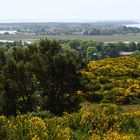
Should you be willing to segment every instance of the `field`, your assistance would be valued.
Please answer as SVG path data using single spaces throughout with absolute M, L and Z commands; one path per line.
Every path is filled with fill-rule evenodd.
M 127 42 L 139 42 L 140 40 L 140 34 L 135 35 L 135 36 L 131 34 L 127 35 L 102 35 L 98 36 L 88 35 L 31 35 L 27 34 L 29 35 L 0 35 L 0 40 L 17 40 L 30 41 L 32 42 L 41 38 L 57 39 L 67 39 L 65 40 L 74 39 L 89 40 L 99 41 L 108 42 L 120 42 L 118 41 Z

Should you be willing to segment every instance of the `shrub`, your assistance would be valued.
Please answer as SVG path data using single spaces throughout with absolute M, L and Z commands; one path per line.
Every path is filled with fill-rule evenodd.
M 17 117 L 13 117 L 7 118 L 3 116 L 0 116 L 0 137 L 1 139 L 12 140 L 16 139 L 17 140 L 46 140 L 44 139 L 53 140 L 66 140 L 79 139 L 83 140 L 94 139 L 119 139 L 117 140 L 125 139 L 129 139 L 134 138 L 138 139 L 140 135 L 140 126 L 139 122 L 135 119 L 135 115 L 140 113 L 133 114 L 123 113 L 116 105 L 110 104 L 102 104 L 92 111 L 87 111 L 89 110 L 82 109 L 77 113 L 70 114 L 66 113 L 61 117 L 55 116 L 50 118 L 46 118 L 42 119 L 42 118 L 35 116 L 30 115 L 32 114 L 24 115 L 18 115 Z

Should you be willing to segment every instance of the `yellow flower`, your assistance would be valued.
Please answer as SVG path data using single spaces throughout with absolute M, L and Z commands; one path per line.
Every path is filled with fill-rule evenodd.
M 2 115 L 1 117 L 0 115 L 0 121 L 5 121 L 6 119 L 6 117 Z
M 31 139 L 34 140 L 40 140 L 40 138 L 36 135 Z
M 72 130 L 68 127 L 62 129 L 58 129 L 58 133 L 56 137 L 56 140 L 72 140 L 73 138 Z

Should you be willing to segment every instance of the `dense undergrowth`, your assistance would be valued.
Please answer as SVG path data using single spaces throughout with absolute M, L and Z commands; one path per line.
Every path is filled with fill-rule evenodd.
M 83 77 L 83 82 L 85 86 L 85 90 L 84 95 L 86 99 L 92 102 L 103 102 L 107 103 L 126 104 L 135 104 L 140 103 L 140 66 L 139 55 L 133 55 L 135 56 L 131 56 L 116 58 L 115 59 L 111 58 L 101 60 L 97 61 L 90 61 L 87 66 L 87 68 L 81 71 L 82 74 L 84 78 Z
M 43 113 L 45 114 L 41 116 L 36 113 L 36 115 L 32 113 L 24 115 L 19 115 L 16 117 L 9 117 L 9 118 L 2 116 L 0 116 L 0 136 L 2 139 L 9 140 L 14 140 L 12 139 L 21 140 L 31 140 L 29 139 L 36 140 L 83 140 L 81 139 L 88 140 L 97 140 L 101 139 L 114 140 L 129 140 L 134 139 L 138 140 L 140 137 L 140 122 L 137 121 L 140 119 L 140 112 L 134 113 L 133 114 L 125 113 L 119 108 L 115 105 L 108 105 L 102 104 L 92 111 L 87 111 L 89 110 L 82 109 L 77 113 L 70 114 L 64 113 L 64 115 L 60 117 L 55 116 L 51 116 L 49 112 Z

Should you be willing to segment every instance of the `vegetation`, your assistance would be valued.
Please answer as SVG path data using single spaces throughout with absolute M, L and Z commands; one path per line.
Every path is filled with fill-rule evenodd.
M 131 34 L 135 35 L 138 33 L 140 33 L 140 29 L 135 27 L 127 27 L 128 24 L 137 24 L 136 22 L 130 21 L 115 21 L 117 22 L 112 21 L 112 22 L 105 21 L 103 22 L 97 22 L 79 23 L 40 23 L 21 23 L 15 24 L 17 23 L 13 23 L 5 24 L 7 23 L 2 24 L 1 22 L 2 29 L 0 30 L 3 30 L 8 31 L 4 33 L 4 35 L 8 35 L 9 34 L 8 30 L 9 30 L 18 31 L 14 33 L 20 35 L 26 34 L 39 35 L 114 35 L 127 34 Z
M 124 52 L 124 55 L 127 52 L 133 53 L 139 51 L 140 51 L 140 43 L 131 42 L 129 43 L 117 42 L 119 43 L 104 43 L 100 41 L 94 41 L 90 40 L 86 41 L 82 40 L 69 40 L 71 41 L 66 41 L 63 43 L 62 41 L 61 45 L 66 49 L 73 49 L 79 52 L 83 58 L 89 61 L 93 60 L 97 60 L 105 58 L 114 58 L 118 57 L 122 55 L 121 52 Z
M 42 39 L 41 40 L 33 43 L 25 47 L 23 46 L 4 46 L 0 47 L 0 138 L 8 140 L 52 140 L 77 140 L 88 139 L 86 140 L 100 139 L 131 140 L 140 138 L 140 114 L 139 107 L 135 106 L 135 108 L 130 111 L 126 110 L 124 105 L 129 105 L 136 104 L 139 106 L 140 100 L 140 64 L 139 43 L 132 42 L 127 44 L 121 42 L 117 43 L 105 44 L 101 42 L 74 40 L 64 40 L 58 41 L 54 40 Z M 131 56 L 117 58 L 120 51 L 133 52 L 138 51 Z M 92 103 L 93 108 L 91 109 L 87 107 L 87 110 L 83 105 L 85 101 Z M 114 104 L 121 105 L 121 109 Z
M 139 55 L 133 55 L 135 56 L 122 57 L 115 59 L 110 58 L 98 61 L 93 61 L 89 62 L 86 69 L 81 71 L 82 75 L 84 76 L 83 81 L 83 85 L 85 85 L 85 92 L 84 97 L 85 95 L 86 99 L 92 102 L 110 102 L 118 104 L 130 104 L 139 103 L 140 101 L 140 95 L 139 91 L 140 86 L 139 79 L 140 77 L 139 72 L 140 74 L 139 67 L 140 66 L 139 59 Z
M 22 40 L 18 41 L 0 41 L 0 45 L 1 47 L 5 47 L 8 48 L 17 46 L 18 47 L 24 47 L 29 45 L 29 43 L 25 41 L 20 41 Z
M 25 113 L 28 111 L 32 111 L 46 109 L 46 108 L 55 114 L 61 114 L 65 111 L 71 112 L 76 111 L 79 107 L 79 99 L 75 95 L 75 91 L 80 88 L 80 84 L 79 79 L 80 74 L 78 72 L 82 67 L 82 59 L 79 54 L 71 51 L 62 50 L 57 41 L 41 40 L 41 41 L 31 45 L 25 48 L 17 47 L 12 47 L 9 49 L 5 48 L 1 48 L 0 63 L 1 67 L 0 72 L 0 113 L 7 115 L 16 115 L 18 112 Z
M 139 139 L 140 133 L 140 124 L 138 121 L 138 117 L 140 120 L 140 112 L 135 113 L 131 114 L 120 111 L 120 108 L 119 108 L 114 105 L 100 105 L 96 110 L 90 111 L 83 109 L 78 112 L 79 113 L 68 114 L 66 113 L 61 117 L 42 118 L 37 116 L 32 116 L 32 114 L 23 115 L 19 115 L 15 117 L 11 117 L 9 118 L 2 116 L 0 116 L 0 137 L 3 139 L 30 140 L 28 139 L 37 140 L 49 139 L 58 140 L 77 140 L 81 139 L 79 140 L 87 139 L 85 140 L 101 139 L 130 140 L 135 139 Z

